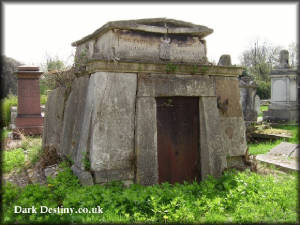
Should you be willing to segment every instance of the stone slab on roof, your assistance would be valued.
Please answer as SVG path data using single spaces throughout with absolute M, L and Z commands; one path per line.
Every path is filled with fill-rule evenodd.
M 91 34 L 79 40 L 72 43 L 72 46 L 77 46 L 106 32 L 112 29 L 118 29 L 133 30 L 153 33 L 172 34 L 187 34 L 197 36 L 203 38 L 212 33 L 213 33 L 213 29 L 204 26 L 178 20 L 171 19 L 165 18 L 153 18 L 151 19 L 125 20 L 117 21 L 112 21 L 107 23 L 101 27 Z

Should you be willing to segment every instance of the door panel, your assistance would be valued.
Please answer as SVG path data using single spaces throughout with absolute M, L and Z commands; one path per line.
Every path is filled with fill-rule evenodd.
M 159 183 L 166 182 L 173 183 L 177 182 L 182 183 L 186 181 L 200 180 L 199 161 L 199 115 L 199 99 L 195 97 L 161 97 L 156 98 L 157 106 L 157 144 L 159 171 Z

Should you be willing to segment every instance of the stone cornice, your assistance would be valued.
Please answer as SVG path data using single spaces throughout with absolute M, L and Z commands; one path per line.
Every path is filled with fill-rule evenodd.
M 87 65 L 87 70 L 90 74 L 101 71 L 109 72 L 142 73 L 158 73 L 175 74 L 204 75 L 225 76 L 229 76 L 238 77 L 242 72 L 242 67 L 228 66 L 201 65 L 197 64 L 185 64 L 163 63 L 159 64 L 149 63 L 124 62 L 103 61 L 96 60 L 90 60 Z
M 130 20 L 112 21 L 107 23 L 101 27 L 91 34 L 79 40 L 72 43 L 72 46 L 77 46 L 90 40 L 98 37 L 109 30 L 113 29 L 132 30 L 147 32 L 156 33 L 167 34 L 186 34 L 198 36 L 201 38 L 203 38 L 213 32 L 213 30 L 205 26 L 193 24 L 188 22 L 177 20 L 165 18 L 153 18 L 151 19 Z M 163 26 L 165 23 L 167 27 Z

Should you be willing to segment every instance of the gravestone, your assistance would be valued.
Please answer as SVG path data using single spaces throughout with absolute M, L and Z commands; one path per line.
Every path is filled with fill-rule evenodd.
M 284 171 L 299 171 L 299 144 L 294 144 L 286 142 L 281 142 L 280 144 L 276 146 L 267 153 L 265 154 L 260 154 L 256 156 L 256 160 L 260 162 L 275 166 Z
M 219 66 L 229 66 L 233 65 L 231 63 L 231 56 L 229 55 L 222 55 L 219 60 L 218 65 Z
M 257 120 L 258 112 L 256 106 L 257 108 L 256 97 L 256 90 L 257 86 L 255 82 L 251 76 L 247 75 L 242 75 L 244 76 L 240 76 L 239 80 L 240 94 L 240 102 L 242 106 L 243 116 L 246 123 L 250 122 L 256 122 Z
M 149 19 L 109 22 L 93 33 L 72 44 L 76 47 L 76 57 L 86 57 L 85 72 L 76 76 L 69 90 L 59 87 L 49 93 L 44 124 L 43 148 L 54 147 L 63 156 L 73 161 L 72 170 L 79 178 L 82 184 L 103 183 L 118 180 L 127 184 L 136 183 L 147 185 L 156 184 L 165 179 L 170 182 L 198 179 L 202 180 L 209 175 L 220 176 L 227 167 L 230 157 L 234 157 L 243 163 L 243 157 L 246 150 L 245 127 L 240 103 L 238 75 L 242 73 L 242 68 L 230 65 L 213 66 L 207 62 L 205 37 L 214 31 L 207 27 L 173 19 L 158 18 Z M 164 157 L 169 159 L 170 168 L 164 167 Z M 188 150 L 184 143 L 189 143 Z M 167 150 L 162 146 L 168 146 Z
M 273 69 L 270 76 L 271 80 L 271 103 L 268 110 L 263 112 L 263 119 L 267 121 L 276 122 L 299 122 L 299 107 L 298 96 L 299 80 L 299 76 L 298 72 L 296 68 L 291 68 L 288 61 L 289 57 L 288 50 L 282 50 L 280 53 L 280 64 Z
M 12 106 L 10 109 L 11 114 L 10 117 L 11 118 L 10 121 L 9 129 L 13 130 L 14 129 L 16 128 L 15 122 L 17 115 L 17 108 L 16 106 Z M 41 116 L 44 117 L 45 111 L 45 107 L 43 104 L 41 107 Z
M 254 100 L 255 107 L 254 107 L 257 114 L 257 115 L 261 112 L 260 109 L 260 99 L 258 95 L 255 96 L 255 102 Z
M 18 83 L 18 102 L 16 122 L 16 129 L 22 132 L 26 135 L 35 135 L 42 134 L 43 126 L 43 119 L 41 114 L 40 99 L 40 93 L 39 78 L 42 73 L 39 69 L 39 67 L 31 66 L 18 66 L 16 71 Z

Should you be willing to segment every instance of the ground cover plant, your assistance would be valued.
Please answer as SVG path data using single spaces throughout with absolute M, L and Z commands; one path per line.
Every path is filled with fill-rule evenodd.
M 260 106 L 260 113 L 259 111 L 258 117 L 262 117 L 263 115 L 263 111 L 267 111 L 269 106 L 265 105 L 261 105 L 263 106 Z
M 233 170 L 225 172 L 223 176 L 217 179 L 209 177 L 200 183 L 188 183 L 171 185 L 167 183 L 151 186 L 132 185 L 128 188 L 123 187 L 122 183 L 116 182 L 105 185 L 81 186 L 76 177 L 72 175 L 72 171 L 64 162 L 61 166 L 62 170 L 55 179 L 49 179 L 47 187 L 36 184 L 31 184 L 22 189 L 10 184 L 4 185 L 3 206 L 4 223 L 24 223 L 43 222 L 60 223 L 64 222 L 71 223 L 106 223 L 110 222 L 135 223 L 172 223 L 176 222 L 189 223 L 215 223 L 228 222 L 239 223 L 258 222 L 277 223 L 287 222 L 294 223 L 298 222 L 297 212 L 299 212 L 299 206 L 297 200 L 298 179 L 297 175 L 284 175 L 276 179 L 272 176 L 263 176 L 249 171 L 239 172 Z M 100 206 L 103 213 L 93 214 L 54 214 L 44 213 L 14 214 L 14 205 L 25 207 L 35 206 L 38 210 L 40 206 L 74 208 L 85 208 L 89 209 Z
M 23 136 L 21 145 L 18 147 L 14 149 L 9 149 L 3 152 L 2 172 L 5 173 L 11 172 L 12 170 L 19 171 L 26 166 L 30 166 L 36 164 L 34 163 L 38 161 L 39 156 L 41 152 L 41 138 L 39 137 L 26 137 L 26 138 Z M 2 137 L 3 135 L 4 131 L 3 133 L 2 131 Z

